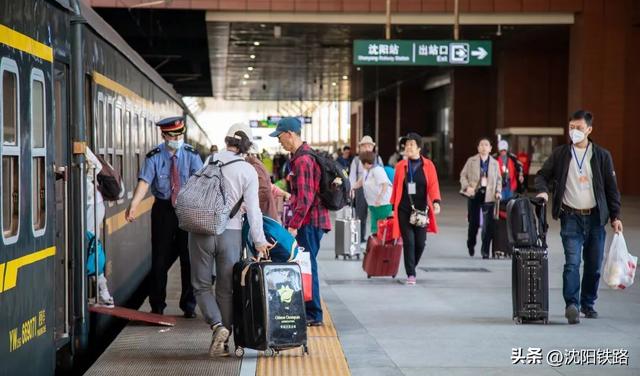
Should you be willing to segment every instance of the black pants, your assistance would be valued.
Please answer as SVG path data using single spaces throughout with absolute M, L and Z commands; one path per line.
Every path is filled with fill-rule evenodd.
M 167 275 L 169 270 L 178 257 L 180 258 L 181 280 L 181 294 L 179 306 L 185 312 L 194 312 L 196 305 L 196 301 L 191 283 L 190 262 L 188 247 L 188 234 L 179 228 L 175 211 L 169 200 L 156 199 L 153 205 L 151 213 L 152 251 L 151 285 L 149 291 L 149 301 L 153 312 L 162 312 L 166 306 L 166 295 Z
M 467 248 L 474 248 L 476 244 L 476 239 L 478 230 L 480 227 L 480 215 L 483 215 L 482 234 L 482 245 L 481 250 L 482 256 L 489 256 L 491 243 L 495 229 L 495 225 L 493 215 L 493 203 L 484 203 L 485 194 L 480 192 L 475 196 L 468 200 L 468 229 Z
M 361 242 L 366 242 L 366 227 L 368 212 L 368 206 L 364 194 L 363 188 L 359 188 L 355 190 L 355 198 L 356 216 L 360 221 L 360 227 L 361 225 L 360 234 Z
M 414 226 L 409 223 L 410 213 L 399 210 L 398 213 L 398 217 L 402 240 L 403 240 L 404 259 L 405 269 L 408 276 L 416 276 L 416 268 L 424 251 L 427 233 L 426 228 L 418 227 Z

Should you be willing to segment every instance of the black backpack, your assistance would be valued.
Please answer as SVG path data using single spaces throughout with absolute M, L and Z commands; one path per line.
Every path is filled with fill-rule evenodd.
M 122 179 L 120 175 L 102 156 L 98 154 L 96 156 L 103 167 L 97 176 L 97 189 L 102 194 L 104 201 L 117 201 L 120 197 L 122 189 L 121 182 L 122 184 Z
M 305 151 L 304 154 L 311 155 L 319 166 L 321 171 L 321 175 L 318 195 L 324 207 L 333 211 L 339 210 L 350 204 L 350 191 L 351 189 L 348 175 L 345 168 L 328 156 L 323 155 L 316 151 Z
M 541 199 L 533 199 L 521 197 L 509 201 L 507 205 L 507 232 L 510 245 L 517 248 L 541 246 L 546 248 L 546 234 L 548 227 L 546 220 L 546 203 Z

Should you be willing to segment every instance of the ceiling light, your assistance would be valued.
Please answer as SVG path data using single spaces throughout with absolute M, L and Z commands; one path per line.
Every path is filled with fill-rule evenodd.
M 359 67 L 356 68 L 358 72 L 359 71 L 362 69 Z
M 254 44 L 254 46 L 260 46 L 260 42 L 256 41 L 252 44 Z
M 256 56 L 252 54 L 251 56 L 250 54 L 250 59 L 255 59 Z
M 248 79 L 250 77 L 249 74 L 244 74 L 243 78 L 244 77 L 246 79 Z
M 244 79 L 242 82 L 242 85 L 246 85 L 247 83 L 246 79 L 245 81 Z
M 337 86 L 337 83 L 336 82 L 332 82 L 332 86 Z
M 343 75 L 342 78 L 343 80 L 347 80 L 348 78 L 348 76 L 347 75 Z
M 253 71 L 255 69 L 251 66 L 250 66 L 246 69 L 249 71 Z

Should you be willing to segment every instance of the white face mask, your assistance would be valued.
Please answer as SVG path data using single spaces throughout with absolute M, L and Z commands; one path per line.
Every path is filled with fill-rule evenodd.
M 167 140 L 166 142 L 168 147 L 172 149 L 173 150 L 178 150 L 183 145 L 184 141 L 185 140 L 179 139 L 181 140 Z
M 585 137 L 585 133 L 579 130 L 575 129 L 571 129 L 569 133 L 571 139 L 573 143 L 574 145 L 583 141 Z

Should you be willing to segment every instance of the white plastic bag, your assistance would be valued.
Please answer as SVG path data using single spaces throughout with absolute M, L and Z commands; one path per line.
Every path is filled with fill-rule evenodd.
M 604 265 L 603 280 L 611 289 L 625 289 L 633 284 L 637 265 L 637 257 L 629 253 L 622 233 L 615 233 Z
M 299 263 L 301 270 L 302 280 L 304 300 L 306 302 L 312 300 L 312 269 L 310 255 L 309 251 L 305 251 L 303 247 L 299 247 L 297 255 L 293 261 Z

